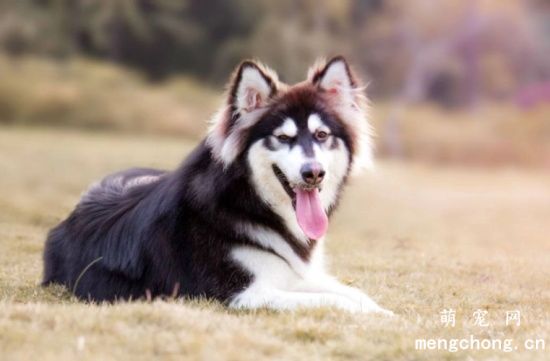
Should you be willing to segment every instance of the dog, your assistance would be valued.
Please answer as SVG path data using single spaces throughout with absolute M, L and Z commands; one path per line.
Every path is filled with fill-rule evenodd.
M 370 129 L 366 117 L 367 106 L 363 88 L 344 57 L 338 56 L 310 67 L 306 81 L 290 86 L 279 81 L 275 72 L 257 61 L 244 61 L 236 69 L 229 84 L 226 103 L 214 117 L 207 136 L 177 169 L 171 172 L 152 169 L 136 168 L 112 174 L 90 187 L 69 217 L 49 232 L 45 246 L 43 285 L 63 284 L 80 299 L 96 302 L 171 296 L 215 299 L 232 308 L 290 310 L 303 307 L 334 307 L 353 312 L 378 312 L 390 314 L 361 291 L 339 282 L 325 272 L 323 245 L 329 217 L 335 209 L 349 174 L 373 162 Z

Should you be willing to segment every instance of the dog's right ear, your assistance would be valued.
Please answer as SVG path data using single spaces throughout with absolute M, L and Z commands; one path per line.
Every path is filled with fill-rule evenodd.
M 268 104 L 269 100 L 277 91 L 276 85 L 277 81 L 276 74 L 266 67 L 256 62 L 250 60 L 246 60 L 240 64 L 235 72 L 231 82 L 228 102 L 234 113 L 245 114 L 264 107 Z
M 207 144 L 211 147 L 213 156 L 227 167 L 234 161 L 243 150 L 246 134 L 249 130 L 262 116 L 269 109 L 268 105 L 273 97 L 277 94 L 279 81 L 275 72 L 258 62 L 247 60 L 239 65 L 233 75 L 228 88 L 229 93 L 226 105 L 214 116 L 207 140 Z

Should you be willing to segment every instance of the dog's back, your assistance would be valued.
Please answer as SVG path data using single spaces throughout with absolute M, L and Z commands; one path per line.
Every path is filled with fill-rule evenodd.
M 142 273 L 139 262 L 139 254 L 142 246 L 139 235 L 143 236 L 145 223 L 140 221 L 152 207 L 139 207 L 139 205 L 167 172 L 161 170 L 142 168 L 134 168 L 115 173 L 92 185 L 82 196 L 77 206 L 70 216 L 49 232 L 46 243 L 44 255 L 45 266 L 43 284 L 58 283 L 66 286 L 82 298 L 78 286 L 99 271 L 98 267 L 93 267 L 94 263 L 100 260 L 112 269 L 122 273 L 124 279 L 139 279 Z M 117 282 L 111 274 L 108 278 L 94 277 L 96 279 L 105 279 L 107 283 L 94 286 L 103 297 L 94 297 L 98 299 L 110 299 L 110 289 L 125 284 L 130 287 L 128 283 Z M 136 295 L 142 295 L 141 290 L 136 290 Z

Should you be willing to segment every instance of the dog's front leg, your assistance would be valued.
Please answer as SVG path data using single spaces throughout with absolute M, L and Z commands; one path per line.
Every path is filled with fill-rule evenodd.
M 358 303 L 343 295 L 329 292 L 309 292 L 289 291 L 268 287 L 257 287 L 253 286 L 234 297 L 229 304 L 230 307 L 241 309 L 251 309 L 266 308 L 280 310 L 291 310 L 301 308 L 328 307 L 334 307 L 351 312 L 361 312 L 362 310 Z
M 324 273 L 317 274 L 313 277 L 309 277 L 303 280 L 297 287 L 297 289 L 307 292 L 325 292 L 343 296 L 357 303 L 362 312 L 376 312 L 391 316 L 394 313 L 381 307 L 362 291 L 354 287 L 348 286 L 343 284 L 333 277 Z

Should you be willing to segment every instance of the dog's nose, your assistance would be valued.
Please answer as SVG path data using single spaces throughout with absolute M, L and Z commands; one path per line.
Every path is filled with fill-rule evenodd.
M 301 168 L 301 173 L 303 180 L 307 183 L 311 185 L 317 185 L 321 183 L 324 177 L 325 173 L 320 163 L 316 162 L 305 163 Z

